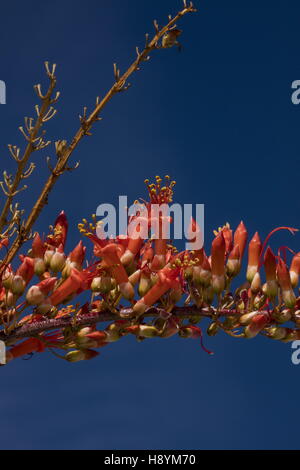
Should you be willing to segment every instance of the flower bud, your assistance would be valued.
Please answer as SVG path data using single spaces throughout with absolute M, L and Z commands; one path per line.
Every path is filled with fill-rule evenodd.
M 213 241 L 212 246 L 211 262 L 212 282 L 212 286 L 215 292 L 219 294 L 224 290 L 225 286 L 225 256 L 226 246 L 224 237 L 222 232 L 220 232 Z
M 131 300 L 134 298 L 135 292 L 134 294 L 134 289 L 131 283 L 129 281 L 127 282 L 121 283 L 119 286 L 120 291 L 125 299 L 130 300 Z
M 250 339 L 255 337 L 256 336 L 266 327 L 270 320 L 269 316 L 265 314 L 261 314 L 259 313 L 253 317 L 249 325 L 247 326 L 246 327 L 244 332 L 246 337 Z
M 275 280 L 268 281 L 263 285 L 262 290 L 265 295 L 269 298 L 271 299 L 275 299 L 278 293 L 278 285 L 276 280 Z
M 13 277 L 13 272 L 11 266 L 8 266 L 5 270 L 3 274 L 2 280 L 2 284 L 6 289 L 10 289 Z
M 26 286 L 25 280 L 19 275 L 14 275 L 11 282 L 11 291 L 12 293 L 20 296 L 21 295 L 24 293 Z
M 267 330 L 268 334 L 269 337 L 275 340 L 282 340 L 287 336 L 288 330 L 287 328 L 279 327 L 272 327 Z
M 283 260 L 279 258 L 277 269 L 277 276 L 279 284 L 281 289 L 283 300 L 287 308 L 292 308 L 295 306 L 296 302 L 296 298 L 293 290 L 292 287 L 290 275 L 287 267 Z
M 29 305 L 38 305 L 42 303 L 45 299 L 45 296 L 38 286 L 35 285 L 35 286 L 30 287 L 26 294 L 26 300 Z
M 248 235 L 247 230 L 243 222 L 241 222 L 236 230 L 235 234 L 234 235 L 234 247 L 239 246 L 240 261 L 242 260 L 246 246 L 247 242 Z
M 262 245 L 258 232 L 256 232 L 249 244 L 248 258 L 247 277 L 248 282 L 252 283 L 253 279 L 255 275 L 258 271 L 262 246 Z
M 88 349 L 83 349 L 85 350 L 77 350 L 68 352 L 65 357 L 66 360 L 73 363 L 88 360 L 90 360 L 98 356 L 100 354 L 96 351 Z
M 50 263 L 50 268 L 54 273 L 58 273 L 62 271 L 64 267 L 66 262 L 66 258 L 64 252 L 63 254 L 63 249 L 62 244 L 55 252 L 51 258 Z
M 10 291 L 8 291 L 5 297 L 5 304 L 7 307 L 11 307 L 15 306 L 18 296 L 19 295 L 15 295 Z
M 240 254 L 239 247 L 240 246 L 236 245 L 231 252 L 228 259 L 226 268 L 229 276 L 232 277 L 236 276 L 239 273 L 240 269 Z
M 154 326 L 146 325 L 140 325 L 138 331 L 138 336 L 146 338 L 152 338 L 158 336 L 158 330 Z
M 79 338 L 85 337 L 85 336 L 94 332 L 95 330 L 95 328 L 93 327 L 85 327 L 83 328 L 82 328 L 78 331 L 76 336 Z
M 297 287 L 298 283 L 299 283 L 300 267 L 300 253 L 299 253 L 295 255 L 292 261 L 290 269 L 290 273 L 291 283 L 293 288 Z
M 257 294 L 261 289 L 261 280 L 259 272 L 256 272 L 251 283 L 251 291 L 253 294 Z
M 34 274 L 39 277 L 45 273 L 46 269 L 46 265 L 43 258 L 35 258 L 34 261 Z
M 149 276 L 143 273 L 142 272 L 138 289 L 138 293 L 140 297 L 144 297 L 151 288 L 152 286 L 151 280 Z
M 239 320 L 241 325 L 245 326 L 246 325 L 250 324 L 252 320 L 258 313 L 258 311 L 253 311 L 253 312 L 242 315 Z
M 111 291 L 113 287 L 112 285 L 112 281 L 110 276 L 101 276 L 103 277 L 98 277 L 94 278 L 91 285 L 91 289 L 93 292 L 97 292 L 103 294 L 105 294 Z
M 46 265 L 46 267 L 49 267 L 50 265 L 51 260 L 55 252 L 54 250 L 50 249 L 49 249 L 45 251 L 44 257 L 44 261 Z

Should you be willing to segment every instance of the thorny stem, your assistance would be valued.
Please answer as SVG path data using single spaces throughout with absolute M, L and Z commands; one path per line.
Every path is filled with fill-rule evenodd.
M 94 109 L 89 116 L 81 119 L 81 125 L 70 144 L 64 151 L 58 160 L 38 198 L 28 218 L 25 223 L 22 233 L 17 236 L 8 253 L 0 269 L 0 275 L 7 265 L 11 262 L 24 242 L 24 238 L 29 234 L 35 222 L 39 216 L 44 206 L 47 204 L 48 196 L 60 175 L 69 169 L 67 164 L 74 150 L 85 135 L 91 135 L 90 131 L 94 123 L 100 119 L 99 114 L 114 95 L 127 89 L 129 85 L 126 85 L 129 77 L 138 70 L 142 62 L 148 60 L 149 55 L 153 50 L 157 49 L 157 45 L 167 31 L 174 27 L 179 19 L 188 13 L 197 11 L 191 2 L 188 7 L 186 1 L 184 1 L 184 8 L 161 29 L 159 29 L 155 21 L 156 33 L 151 41 L 147 40 L 146 47 L 141 53 L 137 50 L 137 58 L 130 66 L 126 72 L 121 76 L 119 71 L 115 65 L 115 75 L 116 81 L 111 88 L 99 103 L 98 100 Z M 22 170 L 30 155 L 32 144 L 28 144 L 28 150 L 23 161 Z M 7 203 L 3 211 L 4 219 L 7 211 Z M 0 220 L 0 228 L 1 226 L 1 218 Z
M 87 314 L 79 315 L 75 317 L 68 316 L 57 319 L 48 319 L 44 321 L 32 323 L 27 325 L 23 325 L 17 328 L 9 334 L 7 334 L 3 331 L 0 332 L 0 340 L 7 342 L 24 338 L 33 337 L 46 332 L 58 329 L 82 327 L 107 322 L 119 321 L 121 317 L 107 310 L 106 311 L 96 312 L 92 312 Z M 195 306 L 190 306 L 188 307 L 177 307 L 172 310 L 172 315 L 182 319 L 187 319 L 195 316 L 199 316 L 211 319 L 215 318 L 215 308 L 198 308 Z M 152 308 L 142 316 L 152 318 L 158 317 L 162 314 L 167 314 L 167 312 L 162 309 L 156 308 Z M 218 312 L 220 316 L 234 315 L 234 311 L 225 309 Z

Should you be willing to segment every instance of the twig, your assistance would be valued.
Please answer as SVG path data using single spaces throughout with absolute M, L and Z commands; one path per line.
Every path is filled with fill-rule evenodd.
M 44 123 L 52 118 L 56 111 L 51 106 L 57 99 L 52 97 L 56 84 L 55 70 L 56 66 L 55 63 L 50 71 L 48 62 L 45 62 L 46 71 L 50 81 L 48 89 L 45 95 L 41 94 L 41 84 L 35 85 L 35 89 L 42 102 L 35 124 L 33 118 L 25 117 L 25 131 L 22 125 L 19 129 L 28 143 L 22 156 L 20 158 L 20 149 L 15 146 L 9 145 L 9 150 L 12 156 L 17 161 L 17 170 L 13 180 L 5 183 L 7 189 L 3 190 L 7 197 L 0 216 L 0 233 L 2 232 L 5 226 L 9 223 L 7 219 L 8 213 L 14 197 L 18 194 L 21 181 L 30 175 L 25 170 L 28 162 L 33 152 L 46 147 L 51 142 L 44 142 L 43 137 L 38 135 Z M 34 170 L 31 165 L 32 172 Z M 5 185 L 2 182 L 2 187 Z

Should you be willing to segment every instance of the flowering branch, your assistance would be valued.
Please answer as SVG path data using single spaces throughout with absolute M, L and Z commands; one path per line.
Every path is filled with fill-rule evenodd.
M 67 166 L 69 159 L 83 137 L 91 135 L 91 129 L 95 122 L 101 120 L 100 113 L 112 98 L 120 92 L 126 91 L 130 86 L 128 80 L 132 74 L 140 69 L 142 63 L 149 60 L 151 52 L 157 49 L 172 47 L 179 44 L 177 40 L 180 30 L 176 29 L 176 24 L 184 15 L 197 11 L 191 1 L 188 5 L 186 0 L 183 0 L 184 8 L 174 17 L 169 16 L 169 23 L 160 29 L 156 20 L 154 21 L 155 35 L 150 41 L 147 33 L 146 38 L 146 44 L 144 49 L 141 53 L 136 47 L 137 58 L 122 76 L 116 64 L 114 66 L 115 83 L 102 99 L 97 97 L 94 110 L 88 116 L 86 107 L 82 116 L 80 116 L 80 127 L 69 145 L 64 141 L 56 142 L 57 163 L 53 169 L 48 162 L 51 173 L 30 213 L 9 250 L 0 270 L 0 275 L 6 265 L 12 261 L 30 233 L 33 226 L 47 202 L 50 193 L 59 177 L 64 173 L 73 169 Z M 54 65 L 51 73 L 47 62 L 46 64 L 47 72 L 50 79 L 50 88 L 44 97 L 41 92 L 40 85 L 35 87 L 43 103 L 42 108 L 37 108 L 38 119 L 34 127 L 32 127 L 32 120 L 26 121 L 28 136 L 23 128 L 19 128 L 28 142 L 24 156 L 18 161 L 18 154 L 19 150 L 15 147 L 10 147 L 11 153 L 18 162 L 18 168 L 16 176 L 9 189 L 6 202 L 0 218 L 0 231 L 7 221 L 6 217 L 13 198 L 17 193 L 17 189 L 22 177 L 23 171 L 32 152 L 38 148 L 43 148 L 51 142 L 44 143 L 41 137 L 36 137 L 43 123 L 54 117 L 55 111 L 50 105 L 57 101 L 59 94 L 54 100 L 51 98 L 56 82 Z M 159 44 L 162 39 L 162 45 Z
M 210 353 L 203 344 L 203 335 L 199 323 L 208 318 L 207 336 L 214 336 L 221 331 L 234 338 L 250 339 L 260 335 L 286 343 L 300 338 L 300 297 L 295 294 L 300 274 L 300 253 L 294 255 L 289 269 L 287 263 L 287 253 L 275 255 L 267 243 L 277 230 L 287 230 L 294 234 L 298 230 L 287 227 L 280 227 L 272 231 L 263 244 L 257 231 L 248 244 L 248 232 L 242 221 L 233 233 L 228 223 L 216 231 L 209 257 L 203 247 L 179 253 L 171 241 L 164 238 L 165 226 L 172 224 L 172 219 L 162 214 L 154 216 L 153 207 L 170 204 L 173 199 L 174 182 L 166 175 L 165 183 L 159 176 L 153 184 L 146 180 L 150 200 L 139 206 L 136 215 L 128 220 L 135 225 L 136 237 L 129 225 L 127 234 L 122 234 L 114 239 L 101 236 L 101 226 L 94 215 L 90 223 L 85 219 L 78 225 L 79 231 L 93 243 L 94 258 L 83 268 L 87 250 L 81 241 L 69 254 L 65 254 L 68 226 L 66 217 L 63 211 L 57 218 L 51 233 L 44 240 L 36 233 L 27 256 L 21 256 L 21 264 L 15 272 L 10 265 L 5 270 L 0 291 L 0 339 L 10 348 L 7 352 L 7 363 L 19 357 L 48 349 L 57 356 L 70 362 L 92 359 L 99 354 L 98 350 L 129 335 L 133 335 L 139 341 L 155 337 L 165 339 L 177 335 L 183 338 L 199 339 L 204 350 Z M 245 250 L 248 248 L 247 280 L 235 292 L 231 290 L 232 281 L 240 273 Z M 83 292 L 92 296 L 84 305 L 69 303 Z M 195 241 L 201 229 L 192 218 L 189 231 Z M 150 227 L 156 216 L 159 229 L 154 240 L 149 238 Z M 266 283 L 262 283 L 262 266 L 265 272 Z M 39 283 L 31 283 L 35 274 L 39 279 Z M 146 220 L 146 231 L 142 233 L 141 226 Z

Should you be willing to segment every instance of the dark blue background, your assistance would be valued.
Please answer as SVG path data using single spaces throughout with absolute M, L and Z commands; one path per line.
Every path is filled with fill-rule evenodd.
M 82 142 L 72 159 L 82 161 L 78 171 L 61 179 L 36 227 L 42 231 L 52 222 L 58 210 L 65 209 L 73 228 L 69 240 L 69 249 L 79 240 L 76 224 L 84 216 L 89 216 L 102 201 L 116 203 L 118 195 L 127 194 L 130 201 L 144 195 L 143 178 L 169 173 L 178 181 L 176 201 L 182 203 L 206 203 L 206 240 L 210 244 L 213 229 L 228 221 L 235 227 L 243 218 L 251 235 L 258 229 L 263 238 L 270 230 L 279 225 L 299 226 L 299 147 L 300 108 L 291 104 L 291 82 L 300 78 L 299 35 L 299 1 L 198 1 L 199 14 L 185 17 L 180 25 L 184 30 L 182 55 L 175 50 L 157 52 L 134 78 L 132 90 L 115 98 L 103 114 L 104 120 L 96 126 L 93 137 Z M 300 367 L 291 364 L 291 346 L 260 338 L 250 341 L 234 340 L 221 334 L 215 338 L 206 338 L 206 345 L 216 353 L 213 357 L 207 356 L 196 342 L 173 339 L 136 343 L 131 336 L 107 349 L 94 361 L 72 365 L 56 359 L 46 353 L 27 362 L 19 360 L 1 369 L 0 387 L 1 449 L 52 449 L 160 449 L 229 449 L 298 448 L 299 382 Z M 162 24 L 167 15 L 180 7 L 180 1 L 100 0 L 12 1 L 1 4 L 0 29 L 0 78 L 7 84 L 7 104 L 0 107 L 1 153 L 2 168 L 13 169 L 5 144 L 23 144 L 17 130 L 24 115 L 32 115 L 35 99 L 32 84 L 44 81 L 42 66 L 44 60 L 57 61 L 59 86 L 62 93 L 58 116 L 47 126 L 49 139 L 71 138 L 78 125 L 77 116 L 84 105 L 92 106 L 96 95 L 103 94 L 112 83 L 112 62 L 117 61 L 123 71 L 133 58 L 136 44 L 142 47 L 144 33 L 152 31 L 152 19 L 157 18 Z M 31 180 L 32 192 L 26 194 L 24 202 L 28 205 L 46 178 L 47 171 L 43 154 L 35 154 L 38 168 Z M 300 243 L 299 235 L 281 233 L 273 236 L 273 248 L 286 244 L 296 250 Z M 54 156 L 53 147 L 45 153 Z

